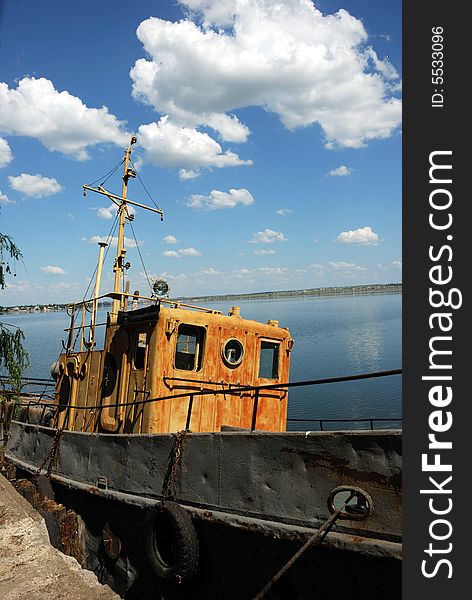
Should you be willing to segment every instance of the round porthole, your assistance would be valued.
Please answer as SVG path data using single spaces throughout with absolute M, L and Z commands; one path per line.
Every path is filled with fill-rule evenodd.
M 242 344 L 238 339 L 232 338 L 224 342 L 222 349 L 222 357 L 224 361 L 228 366 L 233 367 L 238 366 L 242 361 L 244 353 L 244 349 Z

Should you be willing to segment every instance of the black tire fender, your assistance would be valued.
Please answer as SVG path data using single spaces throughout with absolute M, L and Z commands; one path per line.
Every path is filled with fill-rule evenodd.
M 197 534 L 189 513 L 175 501 L 164 501 L 150 509 L 147 513 L 144 524 L 144 547 L 148 561 L 152 569 L 160 579 L 166 580 L 176 577 L 183 579 L 189 577 L 195 573 L 198 567 L 199 549 Z

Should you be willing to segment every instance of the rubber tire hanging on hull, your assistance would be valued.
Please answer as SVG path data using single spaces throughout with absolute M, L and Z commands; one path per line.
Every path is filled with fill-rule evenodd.
M 145 519 L 144 545 L 148 561 L 155 574 L 161 579 L 166 580 L 176 577 L 185 578 L 189 577 L 195 573 L 198 566 L 199 548 L 197 535 L 189 513 L 180 505 L 172 501 L 167 501 L 150 509 Z

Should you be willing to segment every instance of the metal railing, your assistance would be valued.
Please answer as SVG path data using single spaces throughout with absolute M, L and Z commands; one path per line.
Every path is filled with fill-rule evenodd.
M 257 421 L 259 402 L 261 393 L 272 390 L 285 392 L 293 388 L 378 378 L 399 375 L 403 373 L 401 369 L 367 373 L 303 381 L 261 385 L 257 386 L 217 387 L 193 391 L 153 398 L 149 397 L 124 403 L 79 406 L 59 402 L 53 404 L 50 399 L 44 398 L 44 394 L 37 396 L 31 395 L 26 402 L 23 394 L 23 401 L 17 402 L 17 407 L 28 407 L 39 406 L 43 407 L 40 424 L 44 421 L 45 412 L 48 408 L 53 411 L 53 420 L 57 417 L 58 413 L 65 410 L 93 410 L 99 413 L 104 409 L 117 408 L 123 408 L 129 406 L 143 406 L 150 403 L 161 402 L 166 400 L 188 398 L 188 405 L 185 428 L 189 431 L 195 397 L 223 394 L 232 395 L 253 394 L 253 406 L 250 431 L 257 430 Z M 370 417 L 330 419 L 316 417 L 298 418 L 288 418 L 287 422 L 298 422 L 313 423 L 319 426 L 320 431 L 325 431 L 328 423 L 368 423 L 371 430 L 375 430 L 375 423 L 398 423 L 402 421 L 401 417 L 394 418 Z M 30 378 L 25 380 L 25 385 L 56 385 L 49 380 Z M 210 382 L 215 386 L 229 385 L 222 382 Z M 148 390 L 139 390 L 145 394 L 149 394 Z M 0 378 L 0 382 L 5 383 L 5 378 Z M 167 378 L 170 382 L 173 378 Z

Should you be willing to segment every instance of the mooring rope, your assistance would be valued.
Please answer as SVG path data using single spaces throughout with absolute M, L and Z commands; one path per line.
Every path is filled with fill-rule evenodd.
M 351 494 L 339 509 L 335 510 L 323 524 L 294 555 L 272 578 L 266 585 L 252 600 L 261 600 L 265 595 L 273 586 L 294 563 L 310 546 L 315 547 L 321 543 L 346 507 L 349 502 L 355 497 L 355 493 L 353 491 Z

